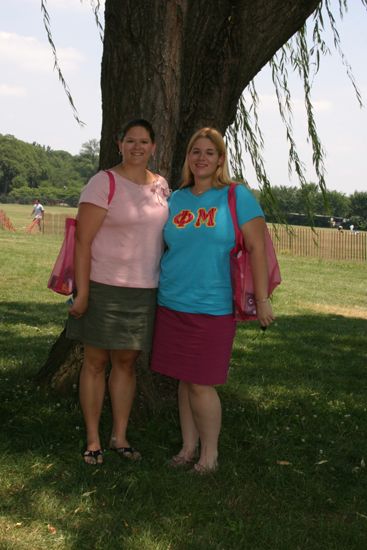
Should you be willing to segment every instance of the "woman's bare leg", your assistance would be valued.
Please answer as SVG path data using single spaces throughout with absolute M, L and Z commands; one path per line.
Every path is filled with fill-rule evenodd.
M 87 450 L 94 451 L 101 449 L 99 430 L 99 425 L 105 390 L 105 370 L 109 360 L 109 352 L 105 350 L 93 347 L 94 346 L 84 345 L 84 359 L 80 374 L 80 381 L 79 390 L 80 402 L 85 422 L 87 438 Z
M 191 407 L 193 418 L 199 434 L 200 442 L 200 457 L 198 463 L 198 467 L 207 470 L 215 469 L 217 465 L 218 449 L 218 442 L 221 426 L 221 403 L 215 387 L 196 384 L 189 384 L 189 400 Z
M 172 461 L 173 465 L 177 464 L 178 465 L 187 463 L 192 461 L 196 451 L 199 435 L 193 416 L 189 398 L 189 383 L 180 380 L 178 390 L 178 399 L 180 422 L 182 437 L 182 448 L 178 454 L 173 457 Z
M 113 424 L 111 436 L 112 446 L 117 448 L 130 447 L 126 434 L 130 414 L 135 394 L 136 384 L 135 362 L 140 352 L 133 350 L 111 350 L 111 359 L 112 367 L 108 382 L 112 408 L 113 418 Z

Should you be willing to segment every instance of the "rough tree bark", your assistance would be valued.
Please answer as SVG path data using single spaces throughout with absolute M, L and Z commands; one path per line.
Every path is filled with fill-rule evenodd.
M 167 177 L 172 187 L 177 187 L 188 137 L 198 128 L 204 125 L 214 125 L 224 133 L 233 120 L 240 95 L 247 85 L 283 44 L 300 28 L 319 5 L 322 0 L 188 0 L 105 0 L 105 30 L 101 77 L 103 119 L 100 158 L 100 168 L 107 168 L 119 162 L 114 135 L 124 122 L 132 118 L 143 117 L 152 122 L 157 134 L 157 170 Z M 70 346 L 62 333 L 50 352 L 49 358 L 39 373 L 38 381 L 49 383 L 64 390 L 76 381 L 81 359 L 80 346 Z M 151 388 L 149 377 L 145 377 L 144 387 L 147 397 Z
M 64 329 L 50 350 L 48 358 L 38 373 L 36 378 L 37 382 L 54 390 L 60 395 L 69 396 L 74 393 L 74 389 L 78 382 L 79 373 L 83 358 L 83 348 L 81 343 L 67 339 Z M 149 372 L 148 367 L 148 355 L 142 354 L 138 360 L 136 365 L 138 381 L 138 391 L 137 402 L 134 408 L 134 412 L 140 416 L 143 412 L 148 413 L 154 410 L 157 411 L 168 400 L 173 399 L 175 391 L 175 382 L 167 378 Z
M 209 124 L 224 132 L 233 120 L 240 95 L 247 85 L 276 52 L 302 25 L 319 4 L 318 0 L 184 0 L 107 0 L 105 12 L 105 33 L 101 78 L 103 117 L 100 162 L 104 169 L 118 161 L 114 137 L 115 131 L 128 119 L 142 116 L 153 122 L 157 135 L 157 169 L 168 178 L 173 188 L 178 182 L 188 137 L 199 127 Z

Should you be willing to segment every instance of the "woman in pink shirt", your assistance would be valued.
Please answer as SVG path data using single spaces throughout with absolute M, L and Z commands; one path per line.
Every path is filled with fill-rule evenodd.
M 110 361 L 112 366 L 108 381 L 113 417 L 113 423 L 109 446 L 123 458 L 139 460 L 141 455 L 128 441 L 126 432 L 136 387 L 135 362 L 140 352 L 150 350 L 155 311 L 160 259 L 163 251 L 162 230 L 168 216 L 167 199 L 169 192 L 167 181 L 146 168 L 156 148 L 154 132 L 150 123 L 141 118 L 128 123 L 118 136 L 117 142 L 122 159 L 121 163 L 110 169 L 115 183 L 114 191 L 110 186 L 108 173 L 101 171 L 94 175 L 80 194 L 76 237 L 75 270 L 77 294 L 70 309 L 66 336 L 82 341 L 84 345 L 84 359 L 80 375 L 80 400 L 86 426 L 87 442 L 83 457 L 86 464 L 103 464 L 103 454 L 99 431 L 99 424 L 105 391 L 105 370 Z

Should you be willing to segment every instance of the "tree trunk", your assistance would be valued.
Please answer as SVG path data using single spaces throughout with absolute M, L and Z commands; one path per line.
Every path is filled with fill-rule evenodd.
M 57 340 L 52 347 L 46 362 L 42 367 L 38 373 L 35 381 L 45 387 L 50 388 L 55 391 L 60 395 L 69 396 L 76 391 L 79 379 L 79 374 L 83 359 L 83 346 L 79 343 L 66 338 L 66 330 L 64 329 Z M 167 402 L 175 398 L 177 381 L 149 372 L 149 355 L 142 353 L 138 359 L 136 366 L 137 374 L 137 395 L 133 411 L 134 415 L 142 416 L 157 411 Z M 108 376 L 109 370 L 105 375 Z
M 46 385 L 54 389 L 61 394 L 67 395 L 78 382 L 79 372 L 82 361 L 82 345 L 66 338 L 66 331 L 64 328 L 57 340 L 53 345 L 50 351 L 46 362 L 39 371 L 36 377 L 36 382 Z
M 305 22 L 308 17 L 320 4 L 320 0 L 179 0 L 105 0 L 105 31 L 101 78 L 103 115 L 100 160 L 100 168 L 107 168 L 119 162 L 115 138 L 117 130 L 129 119 L 142 117 L 151 121 L 157 136 L 157 165 L 153 168 L 166 177 L 174 189 L 178 184 L 188 138 L 197 129 L 205 125 L 215 126 L 223 133 L 233 120 L 240 95 L 247 85 L 276 52 Z M 81 360 L 80 346 L 71 347 L 63 332 L 50 352 L 50 356 L 38 376 L 39 381 L 53 384 L 58 390 L 69 391 L 76 382 Z M 147 368 L 142 368 L 140 377 L 146 401 L 152 404 L 158 402 Z
M 276 52 L 302 25 L 319 4 L 320 0 L 214 0 L 106 0 L 105 13 L 105 34 L 101 77 L 103 115 L 100 166 L 106 168 L 118 162 L 117 148 L 114 142 L 116 132 L 128 119 L 144 117 L 151 121 L 157 133 L 157 171 L 166 176 L 173 188 L 178 185 L 188 137 L 197 129 L 205 125 L 213 125 L 224 133 L 234 118 L 239 97 L 247 85 Z

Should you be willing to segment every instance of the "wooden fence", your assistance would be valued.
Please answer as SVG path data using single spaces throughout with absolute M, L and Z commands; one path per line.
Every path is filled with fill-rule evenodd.
M 63 235 L 65 226 L 65 219 L 71 216 L 66 214 L 56 214 L 44 213 L 44 227 L 43 229 L 45 234 L 52 234 Z
M 287 230 L 284 226 L 278 225 L 274 226 L 270 224 L 268 226 L 277 253 L 283 253 L 296 256 L 314 257 L 331 260 L 342 260 L 367 261 L 367 232 L 352 232 L 348 230 L 339 231 L 336 229 L 315 228 L 313 232 L 311 228 L 302 226 L 290 226 Z M 65 221 L 67 214 L 53 214 L 45 213 L 44 220 L 44 233 L 49 234 L 56 234 L 63 235 L 64 231 Z
M 268 226 L 277 253 L 283 253 L 295 256 L 312 257 L 331 260 L 350 260 L 363 262 L 367 260 L 367 232 L 352 232 L 349 230 L 340 231 L 336 229 L 315 228 L 313 232 L 312 228 L 301 226 L 291 226 L 287 229 L 281 225 L 273 226 L 269 224 Z

